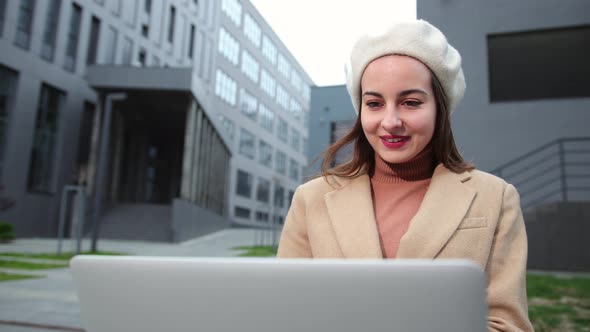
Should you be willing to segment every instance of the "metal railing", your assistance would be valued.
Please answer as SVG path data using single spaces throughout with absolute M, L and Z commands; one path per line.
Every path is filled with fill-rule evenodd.
M 542 203 L 562 201 L 590 201 L 590 137 L 574 137 L 557 139 L 502 165 L 490 172 L 503 178 L 517 188 L 520 194 L 523 209 L 527 209 Z

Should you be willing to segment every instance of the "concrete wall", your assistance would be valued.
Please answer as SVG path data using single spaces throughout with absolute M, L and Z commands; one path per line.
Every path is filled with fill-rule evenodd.
M 463 58 L 463 65 L 467 86 L 465 97 L 452 117 L 453 130 L 459 147 L 465 158 L 474 162 L 479 169 L 490 170 L 533 149 L 557 138 L 571 136 L 589 136 L 588 124 L 590 120 L 590 98 L 549 99 L 513 102 L 490 103 L 488 81 L 487 35 L 492 34 L 574 26 L 590 24 L 590 2 L 583 0 L 567 0 L 563 1 L 543 0 L 516 1 L 504 0 L 499 1 L 467 0 L 436 1 L 421 0 L 417 1 L 417 16 L 430 22 L 442 30 L 454 47 L 458 49 Z
M 542 205 L 525 214 L 529 250 L 528 269 L 545 270 L 580 271 L 590 272 L 590 223 L 590 202 L 560 202 Z

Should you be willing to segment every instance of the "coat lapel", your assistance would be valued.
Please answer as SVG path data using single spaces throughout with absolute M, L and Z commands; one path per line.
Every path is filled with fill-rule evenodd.
M 429 188 L 418 211 L 411 221 L 406 234 L 402 237 L 396 258 L 434 258 L 449 240 L 463 219 L 476 195 L 476 191 L 462 183 L 470 179 L 470 174 L 466 172 L 461 174 L 453 173 L 443 166 L 439 164 L 434 173 Z
M 382 254 L 380 244 L 373 208 L 369 176 L 365 174 L 349 180 L 341 180 L 341 187 L 331 192 L 326 193 L 324 197 L 330 218 L 340 247 L 346 259 L 347 258 L 382 258 Z

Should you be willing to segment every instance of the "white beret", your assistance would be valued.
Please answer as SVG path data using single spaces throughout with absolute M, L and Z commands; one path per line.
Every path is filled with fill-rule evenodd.
M 374 60 L 383 56 L 396 54 L 410 56 L 424 63 L 435 75 L 441 83 L 448 100 L 448 109 L 451 114 L 463 96 L 466 87 L 465 80 L 461 66 L 461 57 L 458 51 L 449 44 L 442 32 L 429 23 L 423 20 L 413 20 L 415 21 L 399 22 L 389 26 L 386 30 L 376 34 L 366 34 L 360 37 L 353 46 L 347 68 L 347 87 L 355 110 L 358 115 L 361 103 L 361 78 L 367 65 Z

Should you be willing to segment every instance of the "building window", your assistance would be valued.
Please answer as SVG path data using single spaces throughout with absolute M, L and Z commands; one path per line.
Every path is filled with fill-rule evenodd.
M 256 121 L 257 114 L 258 102 L 256 98 L 245 90 L 246 89 L 241 89 L 240 94 L 240 108 L 242 113 L 252 120 Z
M 146 24 L 142 24 L 141 27 L 141 32 L 142 36 L 146 37 L 146 39 L 149 35 L 149 26 Z
M 222 0 L 222 4 L 221 7 L 223 12 L 229 17 L 231 21 L 233 21 L 236 26 L 240 26 L 241 24 L 242 11 L 242 7 L 238 0 Z
M 46 60 L 53 61 L 55 48 L 56 38 L 57 32 L 57 28 L 59 24 L 59 15 L 61 4 L 61 0 L 52 0 L 47 2 L 47 13 L 45 21 L 45 25 L 43 35 L 43 40 L 41 50 L 41 57 Z
M 232 143 L 235 135 L 235 126 L 234 122 L 227 118 L 222 115 L 218 115 L 222 126 L 226 132 L 228 137 Z
M 272 133 L 273 132 L 274 124 L 274 113 L 261 103 L 259 106 L 259 113 L 260 123 L 262 127 Z
M 241 69 L 244 74 L 251 80 L 255 83 L 258 83 L 259 73 L 259 64 L 246 50 L 242 50 L 242 60 Z
M 302 85 L 302 81 L 301 77 L 295 69 L 292 69 L 291 74 L 291 83 L 294 88 L 298 91 L 301 91 Z
M 91 65 L 96 63 L 96 59 L 98 51 L 99 36 L 100 30 L 100 21 L 96 16 L 92 16 L 90 33 L 88 46 L 87 57 L 87 65 Z
M 269 203 L 270 195 L 270 183 L 268 180 L 259 177 L 258 180 L 256 192 L 256 199 L 261 202 L 265 203 Z
M 302 119 L 303 112 L 301 106 L 296 100 L 292 99 L 290 101 L 290 106 L 289 110 L 296 120 L 301 121 Z
M 118 34 L 116 29 L 115 28 L 111 26 L 108 30 L 107 35 L 107 40 L 106 44 L 107 48 L 105 54 L 105 58 L 104 63 L 107 64 L 115 64 L 117 45 Z
M 141 67 L 145 67 L 146 65 L 147 57 L 146 50 L 142 48 L 142 49 L 139 50 L 138 55 L 138 61 Z
M 267 58 L 271 64 L 276 65 L 277 59 L 277 49 L 273 42 L 271 41 L 272 40 L 265 35 L 262 38 L 262 52 L 265 58 Z
M 72 72 L 75 71 L 78 44 L 82 13 L 82 9 L 78 4 L 72 3 L 72 9 L 70 19 L 69 31 L 67 37 L 66 56 L 65 54 L 64 67 L 65 69 Z
M 110 0 L 110 9 L 112 14 L 116 16 L 119 16 L 121 12 L 121 6 L 122 8 L 121 0 Z
M 251 133 L 245 129 L 241 128 L 240 132 L 239 153 L 244 156 L 245 156 L 251 159 L 254 159 L 255 155 L 255 136 Z
M 295 128 L 291 128 L 291 139 L 290 144 L 292 148 L 296 151 L 299 151 L 300 149 L 300 133 Z
M 28 50 L 30 45 L 30 41 L 33 17 L 35 4 L 35 0 L 20 0 L 18 16 L 17 26 L 16 30 L 15 43 L 18 46 Z
M 123 40 L 121 62 L 124 65 L 131 65 L 132 61 L 133 42 L 131 38 L 125 36 Z
M 4 158 L 10 115 L 13 109 L 14 98 L 16 93 L 16 84 L 18 75 L 17 72 L 0 65 L 0 177 L 1 179 L 4 163 Z
M 487 36 L 489 75 L 489 93 L 491 102 L 546 99 L 551 98 L 573 98 L 590 96 L 590 67 L 587 62 L 590 57 L 590 25 L 583 26 L 491 35 Z
M 215 94 L 230 105 L 235 106 L 236 102 L 237 85 L 235 81 L 226 74 L 219 69 L 217 69 L 216 76 Z
M 289 176 L 292 180 L 297 181 L 299 181 L 299 165 L 294 159 L 290 159 L 289 168 Z
M 168 31 L 167 39 L 169 43 L 173 43 L 174 41 L 175 22 L 176 18 L 176 10 L 174 6 L 170 6 L 169 14 Z
M 280 52 L 278 55 L 278 69 L 281 74 L 283 74 L 286 79 L 290 79 L 290 77 L 291 67 L 289 62 L 286 57 L 284 57 Z
M 0 38 L 3 34 L 3 28 L 5 19 L 6 3 L 7 0 L 0 0 Z
M 288 195 L 288 199 L 287 201 L 289 205 L 290 206 L 292 202 L 294 194 L 294 191 L 293 190 L 289 190 Z
M 276 82 L 275 80 L 266 70 L 262 69 L 261 72 L 260 85 L 264 92 L 265 91 L 267 95 L 274 99 L 275 96 Z
M 267 212 L 260 211 L 256 211 L 256 220 L 259 221 L 264 222 L 268 222 L 269 218 L 269 213 Z
M 236 194 L 250 199 L 252 191 L 253 179 L 252 175 L 246 172 L 239 169 L 237 171 L 237 183 Z
M 272 146 L 267 143 L 261 140 L 259 140 L 259 162 L 263 165 L 269 167 L 271 167 L 272 161 Z
M 276 100 L 279 105 L 283 107 L 284 110 L 289 110 L 289 103 L 290 97 L 288 93 L 283 87 L 281 84 L 277 84 L 276 95 Z
M 65 93 L 47 85 L 43 84 L 41 89 L 36 118 L 30 162 L 28 180 L 28 188 L 30 191 L 43 192 L 52 192 L 51 188 L 54 176 L 55 160 L 55 156 L 59 126 L 59 114 L 65 101 Z
M 152 0 L 144 0 L 144 11 L 149 14 L 151 13 L 152 4 Z
M 220 28 L 219 33 L 218 47 L 218 51 L 228 60 L 234 65 L 237 65 L 239 61 L 239 51 L 240 47 L 239 44 L 234 37 L 223 28 Z
M 279 117 L 279 119 L 277 131 L 278 138 L 282 141 L 286 143 L 288 142 L 288 124 L 286 121 Z
M 307 155 L 309 150 L 308 149 L 308 140 L 305 138 L 303 138 L 302 141 L 302 153 L 305 155 Z
M 247 208 L 236 206 L 234 208 L 234 216 L 237 217 L 245 219 L 250 219 L 251 214 L 251 210 Z
M 188 57 L 189 59 L 193 59 L 194 49 L 194 44 L 196 29 L 194 24 L 190 24 L 189 44 L 188 47 Z
M 244 20 L 244 33 L 248 38 L 256 47 L 256 48 L 260 48 L 261 42 L 261 29 L 254 19 L 248 14 L 246 14 Z
M 286 159 L 286 154 L 278 150 L 277 149 L 275 156 L 275 167 L 277 172 L 283 175 L 287 174 L 286 173 L 286 163 L 287 157 Z
M 284 207 L 285 193 L 285 189 L 281 186 L 277 184 L 274 189 L 274 197 L 273 202 L 276 207 L 282 208 Z

